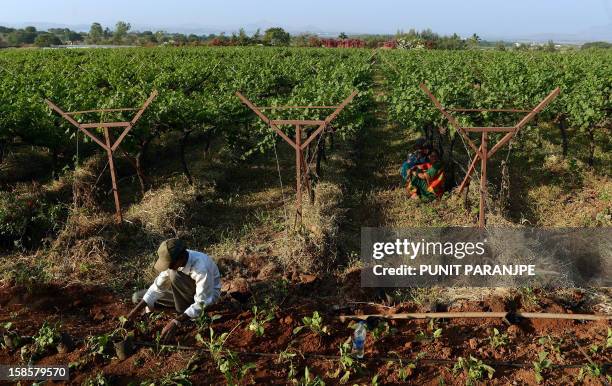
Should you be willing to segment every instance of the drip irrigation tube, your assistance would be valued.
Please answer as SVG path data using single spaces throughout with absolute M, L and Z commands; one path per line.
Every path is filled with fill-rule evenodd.
M 458 361 L 450 359 L 414 359 L 397 356 L 366 356 L 360 360 L 379 362 L 390 362 L 415 363 L 429 365 L 445 365 L 454 364 Z M 175 350 L 211 352 L 207 348 L 201 347 L 162 344 L 158 346 L 154 343 L 138 341 L 134 345 L 145 347 L 170 349 Z M 529 362 L 486 361 L 482 362 L 493 367 L 513 367 L 518 368 L 533 367 L 533 363 Z M 265 357 L 278 358 L 281 353 L 270 353 L 242 351 L 224 350 L 224 351 L 239 355 L 258 357 Z M 306 359 L 315 359 L 336 361 L 341 359 L 342 357 L 338 355 L 308 354 L 297 354 Z M 588 361 L 583 363 L 559 364 L 554 364 L 553 368 L 563 369 L 568 368 L 580 368 L 590 363 Z M 599 364 L 603 369 L 612 366 L 612 361 Z
M 433 319 L 456 318 L 502 318 L 514 317 L 530 319 L 554 319 L 577 320 L 589 320 L 593 321 L 608 320 L 612 320 L 612 315 L 577 314 L 555 313 L 516 312 L 433 312 L 429 313 L 409 313 L 387 314 L 353 315 L 347 315 L 339 316 L 340 321 L 353 320 L 366 320 L 370 318 L 395 319 Z

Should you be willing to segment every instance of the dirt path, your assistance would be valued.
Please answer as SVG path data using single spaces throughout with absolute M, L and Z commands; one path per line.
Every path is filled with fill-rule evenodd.
M 389 192 L 401 190 L 400 179 L 398 171 L 407 149 L 405 133 L 388 120 L 387 105 L 384 98 L 386 82 L 377 62 L 374 66 L 373 88 L 375 104 L 371 123 L 366 125 L 354 141 L 351 153 L 352 165 L 347 171 L 347 190 L 348 196 L 345 203 L 347 210 L 346 221 L 342 224 L 341 231 L 346 252 L 350 255 L 359 254 L 359 248 L 361 227 L 376 227 L 388 225 L 386 204 L 384 198 Z

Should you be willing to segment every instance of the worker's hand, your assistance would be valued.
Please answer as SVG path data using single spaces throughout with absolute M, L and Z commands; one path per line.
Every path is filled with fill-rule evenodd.
M 166 340 L 170 338 L 174 335 L 176 329 L 180 323 L 180 322 L 175 319 L 173 319 L 164 326 L 161 333 L 161 339 Z
M 134 319 L 139 313 L 142 310 L 147 306 L 147 303 L 143 300 L 141 300 L 130 312 L 127 316 L 127 320 L 129 321 Z

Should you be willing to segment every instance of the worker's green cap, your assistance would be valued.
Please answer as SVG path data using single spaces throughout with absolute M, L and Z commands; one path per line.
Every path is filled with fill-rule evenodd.
M 159 272 L 165 271 L 169 268 L 171 264 L 177 261 L 183 254 L 186 249 L 186 247 L 183 241 L 176 238 L 172 238 L 162 242 L 157 251 L 158 258 L 154 266 L 155 270 Z

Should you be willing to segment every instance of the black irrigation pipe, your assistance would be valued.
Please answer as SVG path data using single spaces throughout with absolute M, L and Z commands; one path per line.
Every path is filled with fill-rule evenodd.
M 443 365 L 454 364 L 458 361 L 449 359 L 413 359 L 398 357 L 376 356 L 374 357 L 365 357 L 361 359 L 365 361 L 380 362 L 393 362 L 438 365 Z M 138 346 L 148 347 L 162 349 L 168 349 L 188 351 L 202 351 L 210 353 L 209 349 L 199 347 L 162 344 L 158 345 L 154 343 L 137 341 L 133 343 Z M 513 367 L 518 368 L 533 367 L 533 363 L 498 361 L 483 361 L 483 363 L 493 367 Z M 270 357 L 277 358 L 282 354 L 276 353 L 270 353 L 242 351 L 224 350 L 224 351 L 239 355 L 259 357 Z M 336 361 L 340 360 L 341 356 L 337 355 L 309 354 L 298 354 L 305 359 L 316 359 Z M 553 364 L 552 367 L 557 369 L 576 368 L 580 368 L 588 364 L 588 361 L 583 363 L 563 364 Z M 612 361 L 599 364 L 602 368 L 606 369 L 612 366 Z
M 363 315 L 343 315 L 338 317 L 342 323 L 348 320 L 366 320 L 370 318 L 397 319 L 428 319 L 459 318 L 502 318 L 513 319 L 517 318 L 536 319 L 578 320 L 588 320 L 592 321 L 611 320 L 612 315 L 579 314 L 557 313 L 527 312 L 518 311 L 516 312 L 440 312 L 418 313 L 379 314 Z

